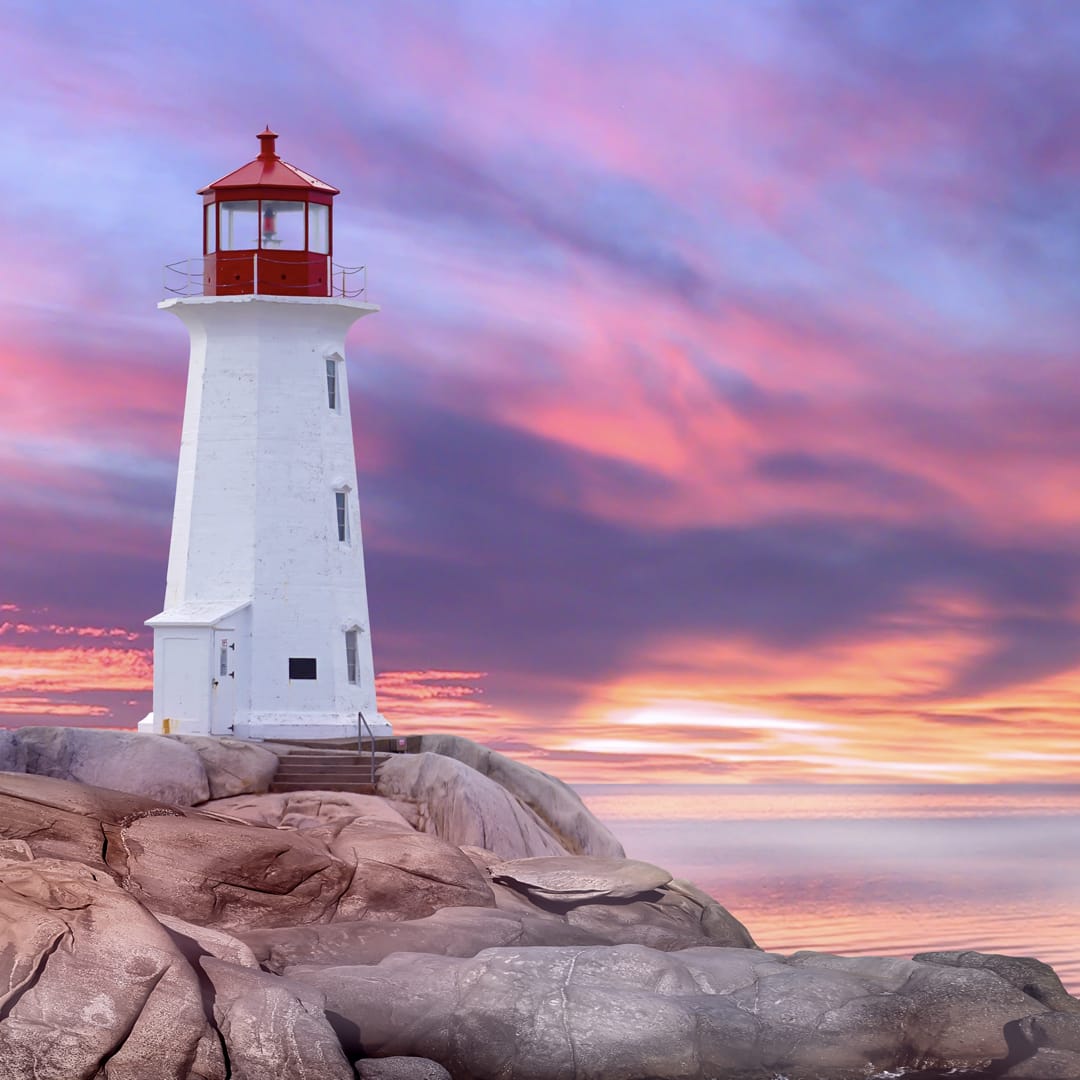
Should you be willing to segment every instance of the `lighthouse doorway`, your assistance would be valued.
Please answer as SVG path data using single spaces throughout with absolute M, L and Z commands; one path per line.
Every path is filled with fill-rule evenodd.
M 234 730 L 236 701 L 236 637 L 232 630 L 215 630 L 213 636 L 213 666 L 214 674 L 212 682 L 210 730 L 212 734 L 223 735 L 231 734 Z

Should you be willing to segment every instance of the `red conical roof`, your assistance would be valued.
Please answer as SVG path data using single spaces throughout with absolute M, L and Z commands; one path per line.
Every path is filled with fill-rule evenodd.
M 258 137 L 262 146 L 257 158 L 199 190 L 197 194 L 207 194 L 217 190 L 235 188 L 248 188 L 260 186 L 280 188 L 298 188 L 318 191 L 333 195 L 340 194 L 339 190 L 280 158 L 275 151 L 276 134 L 267 127 Z

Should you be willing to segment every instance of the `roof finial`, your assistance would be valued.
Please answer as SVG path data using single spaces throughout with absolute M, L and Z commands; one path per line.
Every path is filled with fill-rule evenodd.
M 264 131 L 257 136 L 260 141 L 260 152 L 258 156 L 261 159 L 277 159 L 277 155 L 275 145 L 277 134 L 270 129 L 268 124 Z

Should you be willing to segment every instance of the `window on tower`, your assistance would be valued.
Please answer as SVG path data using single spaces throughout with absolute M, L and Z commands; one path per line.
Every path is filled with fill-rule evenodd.
M 308 203 L 308 250 L 314 253 L 329 254 L 329 209 L 326 205 L 315 203 Z
M 328 400 L 329 408 L 333 411 L 338 411 L 338 395 L 337 362 L 335 358 L 326 358 L 326 373 Z
M 347 668 L 347 681 L 351 684 L 358 684 L 359 680 L 358 659 L 358 646 L 359 630 L 355 628 L 346 631 L 345 637 Z
M 293 251 L 305 250 L 305 221 L 304 217 L 305 203 L 298 201 L 263 200 L 261 206 L 261 239 L 263 248 Z
M 259 248 L 259 204 L 257 200 L 225 202 L 220 204 L 220 229 L 219 244 L 220 250 L 253 250 Z
M 339 542 L 347 543 L 349 539 L 348 489 L 335 492 L 337 534 Z
M 216 204 L 212 203 L 206 205 L 204 209 L 205 221 L 205 254 L 211 254 L 215 252 L 217 247 L 216 224 L 217 220 L 216 216 L 217 208 Z

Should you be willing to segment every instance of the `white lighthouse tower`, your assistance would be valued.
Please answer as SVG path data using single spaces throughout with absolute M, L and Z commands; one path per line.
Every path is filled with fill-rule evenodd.
M 177 297 L 158 304 L 180 318 L 190 332 L 190 357 L 164 609 L 146 623 L 154 629 L 153 716 L 139 725 L 142 729 L 266 738 L 327 738 L 357 735 L 360 713 L 376 735 L 391 731 L 377 711 L 344 343 L 353 322 L 379 309 L 365 299 L 361 274 L 333 264 L 333 199 L 338 190 L 279 158 L 275 133 L 265 130 L 258 158 L 203 189 L 203 253 L 189 275 L 175 263 Z

